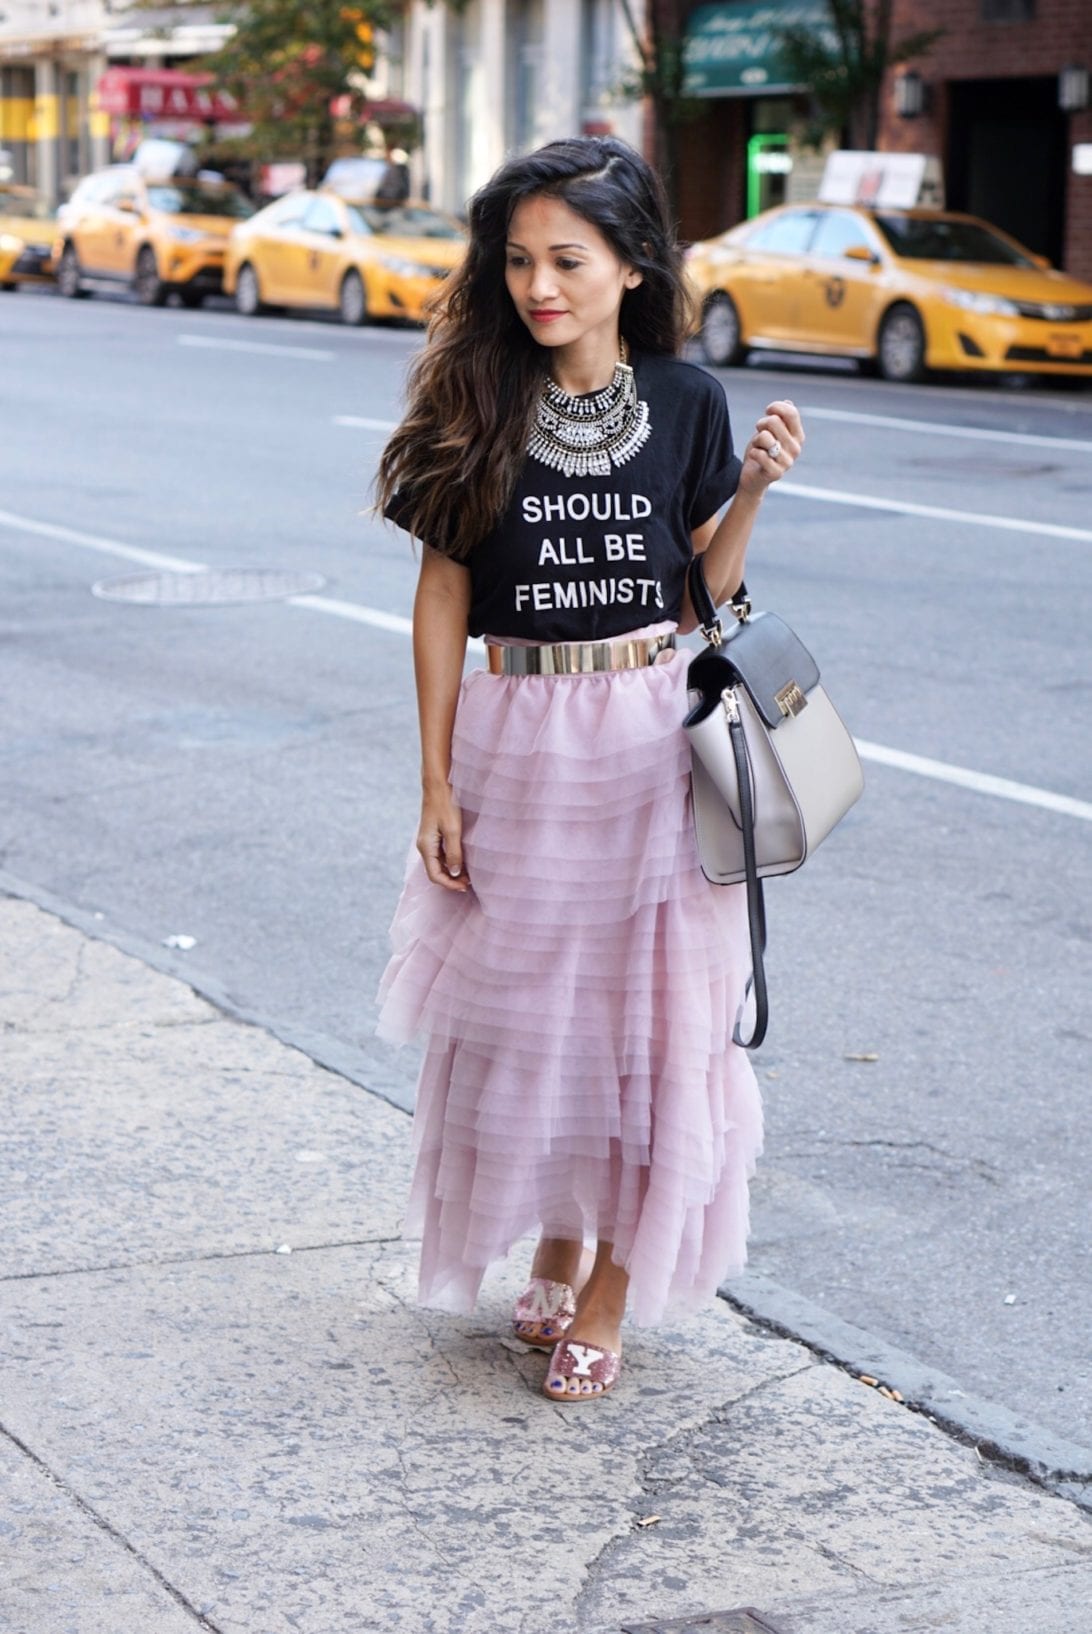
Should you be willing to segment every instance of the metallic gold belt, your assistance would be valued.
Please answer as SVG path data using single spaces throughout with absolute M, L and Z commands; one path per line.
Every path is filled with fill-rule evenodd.
M 676 641 L 674 631 L 650 638 L 634 638 L 617 641 L 563 643 L 533 646 L 503 646 L 487 643 L 488 667 L 491 673 L 510 676 L 541 675 L 574 675 L 645 667 L 653 663 L 661 652 L 675 647 Z

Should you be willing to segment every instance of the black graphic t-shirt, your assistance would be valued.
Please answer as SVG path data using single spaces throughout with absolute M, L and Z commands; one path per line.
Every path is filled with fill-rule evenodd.
M 648 403 L 651 435 L 635 456 L 605 476 L 568 477 L 528 456 L 511 501 L 496 527 L 475 547 L 468 561 L 472 591 L 468 633 L 538 641 L 605 640 L 643 626 L 679 618 L 693 531 L 709 520 L 736 490 L 742 465 L 733 450 L 727 407 L 722 387 L 701 368 L 680 360 L 638 353 L 632 356 L 638 396 Z M 397 494 L 385 513 L 395 522 L 404 523 L 408 505 Z

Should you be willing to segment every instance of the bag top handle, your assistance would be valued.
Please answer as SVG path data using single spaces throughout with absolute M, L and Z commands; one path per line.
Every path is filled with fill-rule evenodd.
M 706 641 L 715 648 L 723 644 L 724 639 L 723 626 L 708 588 L 701 553 L 691 557 L 687 572 L 687 579 L 691 603 L 699 622 L 701 632 Z M 745 584 L 742 580 L 729 600 L 730 607 L 737 620 L 742 623 L 749 619 L 752 608 Z

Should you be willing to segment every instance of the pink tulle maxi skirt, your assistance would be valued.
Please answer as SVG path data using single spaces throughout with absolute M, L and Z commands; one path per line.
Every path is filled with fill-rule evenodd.
M 528 1232 L 612 1241 L 614 1259 L 630 1272 L 630 1317 L 642 1326 L 703 1302 L 745 1261 L 749 1179 L 762 1143 L 761 1101 L 748 1056 L 730 1038 L 750 966 L 744 891 L 710 885 L 699 870 L 690 811 L 688 739 L 683 731 L 687 654 L 678 651 L 647 668 L 568 677 L 502 677 L 478 669 L 463 682 L 454 734 L 452 784 L 463 812 L 465 857 L 472 891 L 462 896 L 432 885 L 414 854 L 392 928 L 393 955 L 382 980 L 380 1036 L 402 1043 L 423 1032 L 427 1040 L 414 1125 L 416 1164 L 405 1230 L 422 1238 L 419 1299 L 450 1310 L 471 1311 L 485 1270 Z

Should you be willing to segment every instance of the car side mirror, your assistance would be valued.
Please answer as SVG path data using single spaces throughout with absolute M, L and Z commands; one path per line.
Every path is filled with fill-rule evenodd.
M 116 207 L 125 213 L 136 214 L 140 213 L 138 202 L 133 197 L 121 197 L 116 202 Z
M 1031 258 L 1035 265 L 1042 270 L 1052 270 L 1053 264 L 1049 258 L 1040 254 L 1033 254 Z
M 862 244 L 848 246 L 842 253 L 845 259 L 872 264 L 878 264 L 879 256 L 867 246 Z

